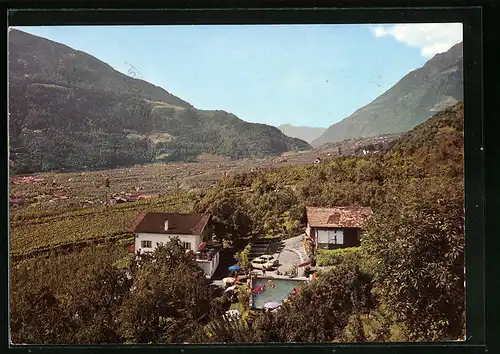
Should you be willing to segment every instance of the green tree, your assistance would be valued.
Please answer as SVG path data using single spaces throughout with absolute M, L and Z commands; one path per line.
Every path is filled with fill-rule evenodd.
M 459 182 L 442 179 L 434 179 L 427 181 L 419 181 L 400 188 L 400 192 L 381 209 L 377 211 L 369 223 L 363 236 L 361 249 L 365 252 L 372 267 L 376 289 L 386 309 L 398 320 L 404 322 L 409 340 L 434 340 L 457 339 L 464 335 L 464 230 L 463 185 Z
M 71 340 L 72 330 L 72 322 L 71 317 L 64 309 L 60 301 L 55 295 L 50 287 L 43 285 L 25 286 L 15 287 L 11 294 L 10 310 L 11 330 L 11 339 L 14 344 L 63 344 L 67 343 Z
M 159 246 L 152 255 L 141 255 L 136 266 L 132 270 L 133 284 L 130 292 L 124 300 L 118 318 L 120 333 L 128 342 L 139 343 L 178 343 L 185 342 L 192 334 L 199 322 L 204 320 L 210 312 L 211 302 L 215 296 L 211 287 L 202 270 L 196 265 L 193 252 L 186 253 L 178 239 L 173 239 L 163 246 Z
M 89 273 L 89 269 L 79 277 L 79 281 L 70 289 L 69 300 L 65 308 L 73 316 L 73 325 L 75 329 L 74 336 L 71 342 L 77 344 L 122 343 L 124 339 L 119 335 L 115 320 L 117 314 L 124 299 L 130 291 L 131 282 L 123 271 L 117 269 L 108 264 L 98 264 Z
M 240 196 L 236 190 L 217 189 L 206 194 L 202 200 L 198 204 L 195 208 L 200 212 L 208 212 L 213 216 L 214 228 L 215 233 L 219 239 L 232 241 L 236 245 L 242 245 L 241 240 L 248 236 L 252 229 L 252 219 L 249 217 L 251 210 L 241 195 Z
M 354 264 L 345 262 L 320 275 L 318 279 L 305 286 L 288 302 L 282 305 L 282 308 L 275 313 L 267 313 L 256 318 L 252 326 L 254 332 L 254 340 L 258 342 L 304 342 L 308 343 L 327 342 L 343 339 L 344 329 L 350 322 L 353 315 L 366 313 L 375 307 L 375 301 L 371 294 L 371 278 Z

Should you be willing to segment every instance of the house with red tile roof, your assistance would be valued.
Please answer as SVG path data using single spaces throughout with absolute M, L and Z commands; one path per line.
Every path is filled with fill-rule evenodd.
M 334 249 L 360 246 L 360 235 L 364 224 L 373 213 L 370 207 L 340 207 L 328 208 L 306 207 L 307 221 L 307 225 L 305 235 L 305 241 L 309 243 L 313 250 L 322 249 Z
M 198 264 L 204 271 L 206 276 L 210 278 L 214 273 L 219 263 L 219 252 L 221 247 L 212 241 L 212 229 L 211 216 L 207 214 L 158 213 L 154 212 L 140 213 L 133 222 L 130 228 L 130 232 L 134 233 L 134 246 L 133 250 L 140 253 L 145 252 L 153 252 L 156 247 L 169 241 L 170 239 L 175 237 L 179 239 L 186 251 L 193 251 L 197 256 L 196 260 Z

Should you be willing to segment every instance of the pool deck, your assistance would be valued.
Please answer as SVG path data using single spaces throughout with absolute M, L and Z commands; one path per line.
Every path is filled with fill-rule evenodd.
M 270 271 L 268 276 L 266 271 L 266 276 L 263 276 L 254 274 L 253 273 L 251 278 L 253 282 L 253 278 L 260 279 L 279 279 L 295 281 L 309 281 L 310 279 L 309 277 L 301 276 L 295 277 L 291 277 L 284 275 L 278 275 L 274 274 Z

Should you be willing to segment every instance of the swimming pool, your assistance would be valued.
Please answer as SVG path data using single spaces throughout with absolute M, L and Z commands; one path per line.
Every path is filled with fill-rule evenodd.
M 281 303 L 295 288 L 299 288 L 303 286 L 305 282 L 301 280 L 285 279 L 271 279 L 270 283 L 268 278 L 254 278 L 252 281 L 252 288 L 265 285 L 265 290 L 258 294 L 252 294 L 252 307 L 255 309 L 259 309 L 264 308 L 264 304 L 268 302 L 277 302 Z M 271 286 L 272 283 L 274 287 Z

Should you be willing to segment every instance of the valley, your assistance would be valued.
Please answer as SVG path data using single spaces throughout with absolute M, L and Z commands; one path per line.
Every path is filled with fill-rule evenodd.
M 182 192 L 215 188 L 224 178 L 245 172 L 270 170 L 293 165 L 310 165 L 321 159 L 337 156 L 363 155 L 363 149 L 366 153 L 375 153 L 387 147 L 400 134 L 393 134 L 378 137 L 354 139 L 336 143 L 326 144 L 320 148 L 299 153 L 289 152 L 277 157 L 254 159 L 231 159 L 226 157 L 206 154 L 201 155 L 197 162 L 181 163 L 155 163 L 112 169 L 49 172 L 30 175 L 14 175 L 10 177 L 10 187 L 9 191 L 13 216 L 19 209 L 40 210 L 51 210 L 61 208 L 76 208 L 102 204 L 111 196 L 165 196 Z M 105 178 L 110 180 L 110 188 L 105 187 Z
M 102 322 L 93 315 L 81 321 L 73 319 L 72 314 L 95 304 L 118 289 L 124 269 L 134 273 L 134 284 L 140 284 L 148 269 L 138 272 L 131 264 L 130 245 L 133 241 L 130 225 L 140 212 L 175 213 L 206 212 L 214 216 L 215 233 L 224 243 L 237 249 L 238 264 L 245 264 L 247 245 L 263 236 L 294 237 L 304 232 L 304 210 L 306 206 L 332 207 L 337 205 L 370 206 L 375 216 L 364 231 L 360 248 L 334 254 L 324 249 L 318 256 L 319 265 L 334 261 L 337 266 L 319 273 L 278 315 L 289 326 L 279 327 L 267 324 L 269 314 L 245 308 L 249 298 L 242 297 L 238 302 L 244 315 L 253 318 L 252 331 L 243 320 L 241 329 L 218 327 L 218 319 L 231 304 L 217 305 L 225 296 L 215 294 L 192 310 L 211 315 L 194 332 L 149 339 L 158 342 L 216 343 L 226 337 L 233 342 L 286 341 L 287 336 L 305 324 L 305 317 L 319 316 L 317 308 L 335 313 L 340 322 L 331 325 L 343 332 L 336 335 L 326 327 L 319 334 L 347 341 L 356 339 L 346 331 L 349 316 L 356 316 L 367 328 L 362 332 L 367 341 L 406 341 L 415 338 L 457 338 L 463 330 L 459 309 L 463 309 L 463 232 L 463 105 L 458 104 L 437 115 L 408 133 L 394 139 L 375 153 L 363 153 L 367 146 L 384 139 L 361 140 L 342 144 L 343 156 L 332 156 L 339 147 L 334 145 L 318 154 L 284 156 L 285 161 L 266 160 L 270 167 L 258 169 L 264 161 L 254 161 L 255 171 L 246 164 L 216 159 L 195 164 L 157 164 L 101 171 L 50 173 L 15 178 L 11 185 L 11 193 L 38 193 L 46 188 L 59 188 L 69 198 L 37 205 L 25 205 L 10 208 L 10 252 L 15 338 L 42 339 L 52 343 L 77 343 L 82 340 L 98 343 L 127 342 L 127 332 L 113 324 L 111 332 L 87 329 Z M 426 301 L 448 304 L 456 315 L 419 309 L 421 315 L 389 320 L 376 319 L 387 311 L 377 303 L 363 303 L 361 313 L 350 307 L 348 284 L 356 279 L 364 279 L 359 291 L 366 291 L 368 301 L 376 301 L 368 290 L 375 286 L 394 307 L 401 302 L 413 303 L 424 297 L 417 291 L 415 296 L 394 295 L 393 289 L 405 284 L 406 275 L 391 271 L 390 261 L 398 261 L 397 266 L 412 270 L 418 266 L 411 257 L 416 247 L 427 263 L 438 262 L 440 272 L 425 269 L 421 275 L 410 275 L 418 284 L 431 283 L 439 292 L 426 297 Z M 103 314 L 118 319 L 134 329 L 137 323 L 129 314 L 131 302 L 149 289 L 121 296 L 109 305 L 102 305 Z M 196 172 L 208 173 L 219 173 L 219 180 L 213 188 L 179 188 L 167 193 L 168 175 L 180 182 Z M 62 311 L 56 319 L 75 327 L 70 331 L 61 328 L 51 337 L 37 331 L 38 322 L 29 321 L 32 330 L 24 332 L 19 329 L 26 312 L 55 325 L 48 311 Z M 146 195 L 164 190 L 166 195 L 111 205 L 100 203 L 106 195 L 129 191 Z M 156 281 L 172 272 L 161 269 L 152 273 L 152 286 L 162 288 L 161 294 L 178 291 L 171 281 Z M 209 282 L 195 272 L 196 266 L 185 260 L 177 260 L 184 266 L 195 267 L 189 272 L 192 286 L 202 287 L 208 293 Z M 308 298 L 318 293 L 337 294 L 346 301 L 339 305 L 323 300 L 310 307 Z M 30 307 L 30 297 L 39 294 L 53 295 L 57 302 L 40 309 Z M 437 332 L 421 332 L 420 322 L 431 323 L 443 319 L 450 320 L 450 325 Z M 383 268 L 372 267 L 372 262 L 388 251 L 405 255 L 394 259 L 387 257 Z M 140 343 L 154 326 L 146 323 L 132 339 Z M 451 291 L 438 287 L 443 268 L 453 287 Z M 84 196 L 97 199 L 95 203 L 84 207 L 70 201 Z M 179 277 L 182 268 L 175 262 L 161 262 Z M 422 224 L 433 236 L 424 242 L 419 237 Z M 173 321 L 185 325 L 194 321 L 177 314 Z M 217 337 L 206 337 L 205 324 L 217 333 Z M 110 281 L 110 287 L 101 287 L 103 276 Z M 391 286 L 374 279 L 375 275 L 383 277 Z M 378 326 L 388 329 L 382 338 L 378 331 Z M 176 308 L 191 308 L 186 304 L 177 301 Z M 436 222 L 446 226 L 446 232 L 434 226 Z M 302 343 L 312 340 L 297 333 Z M 177 258 L 186 252 L 181 248 L 175 251 Z M 401 238 L 412 247 L 400 247 Z M 76 291 L 69 302 L 61 301 Z M 436 259 L 435 253 L 438 248 L 443 254 Z M 109 178 L 109 190 L 105 185 L 105 177 Z M 164 333 L 162 328 L 153 333 Z
M 14 344 L 41 344 L 290 343 L 459 341 L 465 337 L 464 250 L 464 115 L 461 42 L 427 61 L 373 101 L 327 129 L 307 127 L 320 113 L 330 117 L 328 98 L 315 106 L 304 99 L 306 90 L 316 99 L 332 88 L 327 68 L 344 73 L 327 58 L 314 87 L 307 74 L 277 73 L 283 63 L 259 77 L 260 86 L 240 71 L 226 73 L 232 85 L 208 78 L 213 72 L 209 64 L 190 82 L 192 93 L 209 97 L 218 84 L 231 97 L 263 122 L 298 121 L 302 126 L 250 123 L 224 109 L 201 109 L 163 89 L 137 77 L 132 71 L 127 76 L 94 56 L 47 39 L 14 29 L 9 31 L 9 218 L 10 328 Z M 186 59 L 174 66 L 163 65 L 179 53 L 162 52 L 160 73 L 178 74 Z M 273 99 L 272 80 L 288 95 L 286 100 Z M 237 59 L 210 49 L 224 66 Z M 176 77 L 184 85 L 192 68 Z M 259 39 L 255 58 L 263 48 Z M 153 68 L 149 56 L 143 65 Z

